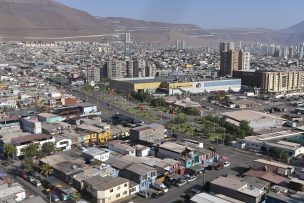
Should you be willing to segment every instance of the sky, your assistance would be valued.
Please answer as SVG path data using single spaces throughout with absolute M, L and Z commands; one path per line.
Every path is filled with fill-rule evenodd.
M 234 27 L 255 28 L 257 27 L 262 28 L 279 29 L 288 27 L 304 20 L 304 0 L 55 0 L 68 6 L 89 12 L 92 15 L 106 17 L 126 17 L 144 20 L 177 23 L 189 23 L 197 25 L 203 28 L 229 28 Z

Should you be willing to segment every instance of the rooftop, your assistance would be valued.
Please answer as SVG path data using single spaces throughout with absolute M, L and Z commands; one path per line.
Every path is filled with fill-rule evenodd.
M 191 151 L 191 148 L 189 147 L 185 147 L 187 146 L 182 145 L 172 142 L 166 142 L 162 144 L 158 147 L 164 149 L 165 149 L 179 153 L 180 153 L 184 152 L 186 148 L 190 149 Z
M 300 132 L 301 131 L 293 130 L 288 130 L 284 131 L 281 131 L 270 133 L 259 135 L 253 136 L 249 136 L 243 139 L 246 139 L 244 140 L 259 141 L 267 141 L 277 139 L 281 139 L 287 137 L 298 135 Z
M 53 117 L 57 117 L 58 115 L 50 113 L 42 113 L 38 114 L 38 116 L 50 118 Z
M 220 198 L 212 195 L 210 194 L 204 193 L 200 193 L 196 195 L 191 198 L 191 202 L 200 203 L 231 203 L 231 202 Z
M 156 171 L 156 169 L 147 165 L 139 163 L 134 163 L 136 164 L 133 164 L 127 168 L 126 169 L 126 170 L 134 172 L 136 174 L 140 175 L 144 175 L 150 172 L 155 171 Z
M 238 190 L 243 187 L 246 186 L 246 183 L 241 181 L 240 180 L 236 178 L 226 177 L 221 176 L 221 177 L 215 179 L 210 183 L 212 184 L 219 185 L 223 187 L 229 188 L 234 190 Z
M 21 137 L 14 138 L 10 141 L 15 145 L 19 145 L 26 142 L 37 141 L 41 140 L 52 139 L 53 137 L 53 135 L 39 134 L 32 134 L 28 135 L 25 135 Z
M 94 190 L 99 191 L 104 191 L 125 183 L 128 183 L 128 180 L 124 178 L 119 177 L 115 178 L 114 178 L 111 176 L 102 177 L 100 176 L 94 176 L 84 181 L 88 184 L 86 185 L 90 185 Z
M 284 141 L 280 141 L 276 143 L 269 143 L 268 141 L 268 145 L 273 147 L 280 148 L 288 150 L 295 150 L 303 146 L 300 144 L 289 142 Z
M 93 156 L 109 153 L 109 152 L 104 150 L 93 147 L 89 147 L 91 148 L 86 148 L 86 149 L 82 151 L 82 153 L 87 154 L 91 156 Z
M 266 113 L 249 110 L 240 110 L 242 111 L 237 111 L 227 112 L 223 113 L 223 114 L 232 119 L 239 122 L 243 120 L 250 121 L 256 120 L 260 120 L 262 123 L 262 119 L 277 119 L 284 120 L 284 119 L 271 115 L 270 115 Z
M 278 162 L 270 161 L 263 159 L 256 159 L 258 160 L 254 160 L 254 162 L 262 163 L 268 165 L 275 166 L 277 167 L 286 169 L 293 168 L 292 166 L 284 164 Z

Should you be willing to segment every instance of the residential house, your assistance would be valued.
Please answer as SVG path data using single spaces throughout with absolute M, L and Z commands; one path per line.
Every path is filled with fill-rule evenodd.
M 128 155 L 135 156 L 136 154 L 136 150 L 135 148 L 130 146 L 126 144 L 122 144 L 120 141 L 116 140 L 112 141 L 110 141 L 107 146 L 109 147 L 107 148 L 113 151 L 117 152 L 123 155 Z
M 101 115 L 101 112 L 97 110 L 97 106 L 93 104 L 86 102 L 82 103 L 75 104 L 77 105 L 77 106 L 81 108 L 82 116 L 86 116 Z
M 79 135 L 80 133 L 79 139 L 79 143 L 86 143 L 84 144 L 93 143 L 105 143 L 111 138 L 109 130 L 105 130 L 94 126 L 83 124 L 76 127 L 76 131 Z
M 11 139 L 11 143 L 16 147 L 16 155 L 19 156 L 23 155 L 22 149 L 26 147 L 30 144 L 38 144 L 40 148 L 41 148 L 44 143 L 51 143 L 55 144 L 55 139 L 53 135 L 37 134 L 29 134 L 31 135 L 27 135 L 20 137 L 18 137 Z
M 35 134 L 40 134 L 42 133 L 41 122 L 35 117 L 26 117 L 28 118 L 23 118 L 20 120 L 21 124 L 21 128 L 25 131 Z
M 210 190 L 211 194 L 222 194 L 236 199 L 248 203 L 258 203 L 264 200 L 265 191 L 248 184 L 244 181 L 243 181 L 236 177 L 232 177 L 230 176 L 228 177 L 220 177 L 213 180 L 210 184 Z
M 170 166 L 169 173 L 170 174 L 174 173 L 176 174 L 183 175 L 185 170 L 185 167 L 182 166 L 180 162 L 180 161 L 168 158 L 164 158 L 166 159 L 161 160 L 166 163 Z
M 158 142 L 164 139 L 165 137 L 165 128 L 164 126 L 159 124 L 153 123 L 154 124 L 144 125 L 130 129 L 130 139 L 133 140 L 139 140 L 153 143 Z
M 270 161 L 263 159 L 257 159 L 256 161 L 255 159 L 251 168 L 254 170 L 267 171 L 274 172 L 272 173 L 284 176 L 289 176 L 293 174 L 294 172 L 294 167 L 293 167 L 289 165 L 284 164 L 272 161 Z
M 55 145 L 56 149 L 58 149 L 64 151 L 70 150 L 72 145 L 72 140 L 60 135 L 56 135 L 55 138 Z
M 90 148 L 86 148 L 86 149 L 82 151 L 82 155 L 84 158 L 84 159 L 89 161 L 89 160 L 93 159 L 98 160 L 104 162 L 108 160 L 110 156 L 110 151 L 104 149 L 100 149 L 92 147 Z
M 20 116 L 12 116 L 8 117 L 5 117 L 0 119 L 0 130 L 5 129 L 9 131 L 13 131 L 21 129 L 20 128 L 20 121 L 19 123 Z
M 129 196 L 129 183 L 127 179 L 119 177 L 115 178 L 114 178 L 110 176 L 103 177 L 99 176 L 95 176 L 85 180 L 85 184 L 86 192 L 88 197 L 91 201 L 93 203 L 109 203 L 117 201 L 128 196 Z
M 149 155 L 150 149 L 149 147 L 142 145 L 136 145 L 134 146 L 136 150 L 136 156 L 141 157 L 145 157 Z
M 157 173 L 156 169 L 147 165 L 139 163 L 134 163 L 136 164 L 132 164 L 128 167 L 123 170 L 120 171 L 120 176 L 127 178 L 139 184 L 139 190 L 141 191 L 145 191 L 150 187 L 148 186 L 153 185 L 157 177 Z
M 4 184 L 0 185 L 0 202 L 8 203 L 11 202 L 19 202 L 25 199 L 26 197 L 26 192 L 24 188 L 18 183 L 13 183 L 9 188 L 8 184 Z
M 57 122 L 55 123 L 42 123 L 42 132 L 45 134 L 51 134 L 53 135 L 62 133 L 65 130 L 69 130 L 71 129 L 71 125 L 67 123 L 61 122 Z
M 61 116 L 55 115 L 57 114 L 47 113 L 41 113 L 37 115 L 39 121 L 41 122 L 52 123 L 56 122 L 60 122 L 64 120 L 65 120 L 65 118 Z

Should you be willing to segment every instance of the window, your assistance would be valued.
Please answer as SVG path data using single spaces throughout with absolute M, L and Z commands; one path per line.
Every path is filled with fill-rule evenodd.
M 126 184 L 125 182 L 124 187 L 127 187 L 127 183 Z
M 124 190 L 123 195 L 126 195 L 127 193 L 127 191 L 125 191 Z
M 156 174 L 157 173 L 153 172 L 151 174 L 152 177 L 156 176 Z
M 113 188 L 109 190 L 111 191 L 109 192 L 113 192 Z
M 132 192 L 136 191 L 136 187 L 135 187 L 131 189 L 131 193 Z
M 117 190 L 120 190 L 121 187 L 119 186 L 117 186 Z
M 116 198 L 119 198 L 120 196 L 120 194 L 118 194 L 117 193 Z

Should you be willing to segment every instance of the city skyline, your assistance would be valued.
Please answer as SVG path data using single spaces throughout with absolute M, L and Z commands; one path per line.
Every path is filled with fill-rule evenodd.
M 166 22 L 175 23 L 189 23 L 197 25 L 203 28 L 259 28 L 282 29 L 298 23 L 304 20 L 304 13 L 302 9 L 304 6 L 304 2 L 300 0 L 296 0 L 292 3 L 281 0 L 278 1 L 274 0 L 265 1 L 259 0 L 251 2 L 238 0 L 230 1 L 224 1 L 218 0 L 212 1 L 189 0 L 191 1 L 177 0 L 168 0 L 164 1 L 158 0 L 126 0 L 91 0 L 89 5 L 86 1 L 80 0 L 56 0 L 59 2 L 77 9 L 83 10 L 95 16 L 110 17 L 127 17 L 141 20 Z

